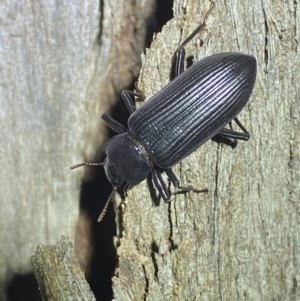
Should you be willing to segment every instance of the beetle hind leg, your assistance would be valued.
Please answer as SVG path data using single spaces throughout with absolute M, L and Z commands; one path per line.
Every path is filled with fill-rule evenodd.
M 229 123 L 230 127 L 230 129 L 223 128 L 218 134 L 220 136 L 231 139 L 241 140 L 248 141 L 250 137 L 250 135 L 249 133 L 241 123 L 238 119 L 239 118 L 235 117 L 234 120 L 243 132 L 243 133 L 232 130 L 232 127 L 231 122 Z

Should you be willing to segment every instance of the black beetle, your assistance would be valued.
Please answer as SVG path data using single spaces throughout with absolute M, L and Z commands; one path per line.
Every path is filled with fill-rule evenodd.
M 256 59 L 252 56 L 240 53 L 221 53 L 210 56 L 192 65 L 187 71 L 183 72 L 183 65 L 185 54 L 184 45 L 194 37 L 205 25 L 205 21 L 181 44 L 178 50 L 175 72 L 176 78 L 150 99 L 137 111 L 130 96 L 140 96 L 141 94 L 128 91 L 122 91 L 122 97 L 131 115 L 128 120 L 128 129 L 105 114 L 102 117 L 109 127 L 119 134 L 107 140 L 106 149 L 107 157 L 103 163 L 81 163 L 70 168 L 74 168 L 84 165 L 104 165 L 106 175 L 113 187 L 113 191 L 98 220 L 103 218 L 109 202 L 117 188 L 125 182 L 131 186 L 136 185 L 148 177 L 151 172 L 154 184 L 165 201 L 169 200 L 170 196 L 161 176 L 162 171 L 166 172 L 173 185 L 185 191 L 193 190 L 193 187 L 181 187 L 171 168 L 177 163 L 186 157 L 215 135 L 244 140 L 248 140 L 250 135 L 241 124 L 236 117 L 249 100 L 256 79 Z M 241 133 L 223 128 L 234 119 L 245 133 Z

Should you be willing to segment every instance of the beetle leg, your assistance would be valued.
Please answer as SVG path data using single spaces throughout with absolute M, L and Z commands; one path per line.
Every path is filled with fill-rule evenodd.
M 249 133 L 242 133 L 238 132 L 228 129 L 225 128 L 221 130 L 217 135 L 219 135 L 219 136 L 231 139 L 234 139 L 248 141 L 250 137 Z
M 123 133 L 128 131 L 126 127 L 121 124 L 120 123 L 109 116 L 105 114 L 104 113 L 101 117 L 112 130 L 119 134 Z
M 193 191 L 196 192 L 201 192 L 199 193 L 206 192 L 207 194 L 208 190 L 206 189 L 202 190 L 198 190 L 194 188 L 194 187 L 190 185 L 185 187 L 180 185 L 179 181 L 176 176 L 172 170 L 173 169 L 168 169 L 164 170 L 172 183 L 175 187 L 185 192 Z
M 143 101 L 147 98 L 146 97 L 142 91 L 142 90 L 139 89 L 138 84 L 136 81 L 135 86 L 135 91 L 136 89 L 135 96 L 139 97 L 138 98 L 138 101 Z
M 238 119 L 239 118 L 235 117 L 234 120 L 236 123 L 244 133 L 248 134 L 250 138 L 250 134 L 249 133 L 241 123 Z
M 231 129 L 227 129 L 225 128 L 221 130 L 218 134 L 218 135 L 226 138 L 230 138 L 240 140 L 248 141 L 250 137 L 250 135 L 249 133 L 241 123 L 238 119 L 239 118 L 235 117 L 234 120 L 244 133 L 237 132 L 232 130 L 231 122 L 230 123 L 230 127 Z
M 177 56 L 175 70 L 175 77 L 176 77 L 182 73 L 183 71 L 184 73 L 184 64 L 185 54 L 185 50 L 183 45 L 180 45 L 177 51 Z
M 155 186 L 158 190 L 161 196 L 165 202 L 169 201 L 170 197 L 170 196 L 169 192 L 168 192 L 165 184 L 159 171 L 154 168 L 151 171 L 152 178 Z
M 184 73 L 184 67 L 185 51 L 184 46 L 200 32 L 206 25 L 206 23 L 207 19 L 211 12 L 214 6 L 215 2 L 213 0 L 210 8 L 207 12 L 202 23 L 199 25 L 197 27 L 180 45 L 177 51 L 177 57 L 175 69 L 175 77 L 176 77 L 182 73 L 183 71 Z
M 136 108 L 133 101 L 132 100 L 131 96 L 138 96 L 137 93 L 127 90 L 123 90 L 121 94 L 121 96 L 125 104 L 128 111 L 129 111 L 130 115 L 136 110 Z
M 132 97 L 138 97 L 139 99 L 139 101 L 143 101 L 145 98 L 144 94 L 142 92 L 137 86 L 137 84 L 135 84 L 135 88 L 137 92 L 135 92 L 128 90 L 123 90 L 121 94 L 121 96 L 126 106 L 126 107 L 130 114 L 137 110 L 136 109 L 135 105 L 132 99 Z
M 199 25 L 197 27 L 184 41 L 180 44 L 180 46 L 184 46 L 200 32 L 206 25 L 206 23 L 207 19 L 211 12 L 214 7 L 215 3 L 216 2 L 212 1 L 210 9 L 207 12 L 202 23 Z

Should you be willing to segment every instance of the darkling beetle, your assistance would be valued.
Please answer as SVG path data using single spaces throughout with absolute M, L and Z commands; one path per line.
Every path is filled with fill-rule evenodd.
M 137 110 L 130 96 L 139 96 L 143 94 L 124 90 L 121 95 L 130 114 L 128 121 L 128 129 L 107 115 L 103 114 L 102 118 L 112 130 L 119 134 L 108 140 L 105 149 L 107 156 L 103 163 L 82 163 L 72 166 L 71 168 L 87 165 L 104 165 L 106 175 L 114 188 L 97 221 L 101 221 L 117 188 L 125 182 L 131 186 L 137 185 L 151 174 L 153 182 L 162 198 L 167 201 L 171 198 L 160 172 L 165 172 L 175 187 L 185 191 L 197 191 L 192 186 L 184 187 L 180 186 L 178 179 L 171 169 L 173 166 L 193 152 L 208 140 L 217 135 L 228 138 L 238 139 L 247 141 L 250 135 L 236 117 L 248 101 L 252 92 L 256 76 L 256 59 L 252 56 L 241 53 L 221 53 L 210 56 L 192 65 L 188 70 L 184 71 L 185 52 L 184 47 L 206 24 L 206 20 L 213 7 L 213 4 L 201 24 L 182 42 L 177 51 L 177 59 L 175 69 L 175 79 L 147 101 L 142 107 Z M 242 129 L 243 133 L 223 128 L 233 120 Z

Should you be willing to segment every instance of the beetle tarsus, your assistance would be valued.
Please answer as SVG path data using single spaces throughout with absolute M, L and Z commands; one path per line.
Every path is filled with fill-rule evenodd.
M 191 185 L 187 186 L 181 186 L 179 182 L 179 181 L 176 176 L 172 170 L 173 169 L 166 169 L 165 171 L 168 177 L 172 183 L 175 187 L 181 190 L 181 191 L 177 193 L 183 193 L 192 191 L 195 192 L 199 193 L 208 192 L 208 189 L 199 190 L 195 188 Z
M 249 133 L 238 119 L 236 116 L 234 119 L 233 119 L 243 132 L 244 133 L 237 132 L 233 130 L 232 129 L 232 122 L 229 123 L 230 129 L 224 128 L 218 133 L 219 136 L 224 137 L 230 139 L 239 140 L 248 141 L 250 137 L 250 135 Z M 234 143 L 237 144 L 237 142 Z
M 197 26 L 197 27 L 180 45 L 180 46 L 184 46 L 194 38 L 199 32 L 205 28 L 207 19 L 214 7 L 215 3 L 216 2 L 212 1 L 210 9 L 207 12 L 201 24 Z
M 135 86 L 135 91 L 136 89 L 135 96 L 139 97 L 138 98 L 137 102 L 138 101 L 143 101 L 147 98 L 146 97 L 142 91 L 143 90 L 139 89 L 138 84 L 136 81 Z

